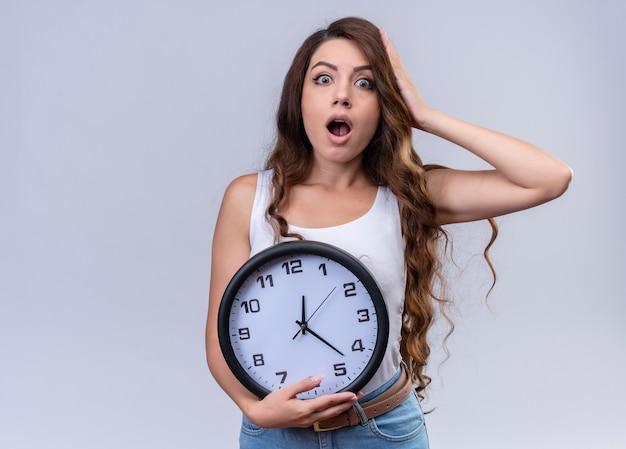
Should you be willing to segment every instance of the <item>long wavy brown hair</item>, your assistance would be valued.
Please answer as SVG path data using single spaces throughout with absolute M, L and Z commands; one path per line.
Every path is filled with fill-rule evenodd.
M 391 64 L 376 26 L 364 19 L 351 17 L 338 20 L 309 36 L 298 50 L 286 75 L 277 114 L 277 135 L 275 145 L 266 162 L 266 169 L 273 169 L 273 195 L 267 213 L 277 236 L 302 238 L 288 230 L 288 224 L 279 209 L 288 200 L 290 187 L 307 179 L 312 163 L 312 146 L 305 132 L 301 110 L 302 87 L 312 55 L 321 44 L 330 39 L 349 39 L 357 45 L 371 64 L 381 112 L 380 122 L 373 138 L 364 151 L 363 170 L 374 185 L 389 187 L 398 199 L 403 239 L 406 274 L 405 301 L 401 345 L 401 353 L 420 396 L 432 379 L 423 372 L 431 350 L 426 336 L 438 310 L 450 324 L 448 336 L 454 327 L 446 312 L 447 301 L 439 293 L 439 287 L 442 283 L 441 258 L 449 244 L 448 235 L 437 221 L 437 208 L 427 193 L 426 170 L 443 168 L 438 166 L 424 166 L 412 144 L 412 120 L 408 109 L 401 97 Z M 487 253 L 498 231 L 492 219 L 492 240 L 485 250 L 485 256 L 493 272 Z

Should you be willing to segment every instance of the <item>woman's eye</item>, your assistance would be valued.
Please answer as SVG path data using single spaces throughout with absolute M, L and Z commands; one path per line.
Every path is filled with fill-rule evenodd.
M 331 83 L 332 79 L 329 75 L 325 75 L 323 74 L 314 78 L 314 81 L 319 84 L 327 84 Z
M 358 87 L 369 89 L 373 88 L 373 81 L 367 78 L 361 78 L 356 81 L 355 85 Z

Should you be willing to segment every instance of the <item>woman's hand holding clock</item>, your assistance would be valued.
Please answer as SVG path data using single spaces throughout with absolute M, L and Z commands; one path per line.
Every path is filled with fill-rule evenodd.
M 250 421 L 261 427 L 269 428 L 282 427 L 310 427 L 316 422 L 325 420 L 338 415 L 353 406 L 363 395 L 362 393 L 343 392 L 324 395 L 313 399 L 305 400 L 299 399 L 296 395 L 317 388 L 325 376 L 319 375 L 303 379 L 291 385 L 286 386 L 269 394 L 262 400 L 254 401 L 243 411 Z

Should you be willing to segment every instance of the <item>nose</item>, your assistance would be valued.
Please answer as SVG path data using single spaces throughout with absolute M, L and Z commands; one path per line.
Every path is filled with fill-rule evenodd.
M 349 86 L 344 85 L 340 83 L 337 88 L 335 95 L 334 105 L 341 105 L 347 108 L 350 108 L 352 103 L 351 104 L 350 90 Z
M 351 102 L 348 96 L 344 95 L 340 96 L 337 96 L 337 97 L 334 102 L 334 105 L 341 105 L 347 108 L 350 108 L 351 106 Z

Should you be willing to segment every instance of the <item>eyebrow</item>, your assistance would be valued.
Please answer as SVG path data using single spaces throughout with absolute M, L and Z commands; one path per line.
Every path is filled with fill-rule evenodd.
M 324 61 L 319 61 L 311 67 L 311 70 L 319 66 L 324 66 L 328 67 L 333 70 L 337 71 L 338 69 L 339 68 L 335 65 Z M 359 72 L 365 70 L 372 70 L 372 66 L 368 64 L 369 65 L 364 65 L 355 67 L 353 68 L 353 72 Z

